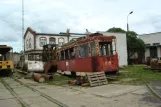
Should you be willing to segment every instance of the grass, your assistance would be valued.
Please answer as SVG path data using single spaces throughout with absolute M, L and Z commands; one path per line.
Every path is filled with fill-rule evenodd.
M 47 84 L 51 85 L 55 85 L 60 86 L 68 84 L 68 81 L 74 79 L 74 78 L 67 76 L 60 75 L 56 75 L 55 74 L 54 79 L 53 81 L 47 81 Z
M 124 84 L 133 84 L 135 85 L 142 84 L 145 82 L 143 81 L 150 82 L 154 80 L 158 80 L 161 81 L 161 72 L 156 72 L 149 70 L 145 70 L 144 71 L 143 66 L 126 66 L 124 70 L 129 72 L 120 72 L 119 76 L 118 77 L 119 80 L 130 78 L 136 78 L 130 81 L 121 82 Z
M 128 66 L 126 67 L 122 70 L 127 71 L 129 72 L 120 72 L 117 78 L 118 78 L 119 81 L 109 81 L 109 83 L 123 84 L 134 85 L 140 85 L 145 83 L 145 81 L 150 83 L 150 82 L 154 80 L 158 80 L 161 81 L 161 72 L 156 72 L 149 70 L 144 70 L 143 67 L 145 66 Z M 47 81 L 46 83 L 50 85 L 55 85 L 60 86 L 67 85 L 69 80 L 71 80 L 75 79 L 74 77 L 59 75 L 55 75 L 54 80 L 52 81 Z M 127 78 L 127 82 L 126 80 Z M 129 79 L 131 80 L 128 80 Z

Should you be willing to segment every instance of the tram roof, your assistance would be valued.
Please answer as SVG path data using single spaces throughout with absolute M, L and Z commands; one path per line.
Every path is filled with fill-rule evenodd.
M 65 44 L 62 46 L 61 47 L 59 50 L 62 50 L 76 46 L 90 42 L 92 42 L 96 40 L 102 41 L 105 42 L 110 42 L 113 40 L 111 39 L 116 39 L 116 37 L 111 35 L 112 36 L 106 36 L 100 33 L 94 33 L 90 34 L 86 36 L 78 38 L 76 39 L 78 40 L 72 41 L 70 42 Z
M 12 48 L 11 46 L 4 45 L 0 45 L 0 54 L 4 54 L 10 51 Z

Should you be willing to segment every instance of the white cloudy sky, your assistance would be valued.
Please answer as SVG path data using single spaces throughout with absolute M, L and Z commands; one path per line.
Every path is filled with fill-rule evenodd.
M 69 27 L 71 32 L 75 32 L 84 33 L 86 28 L 91 32 L 100 31 L 105 31 L 112 27 L 120 27 L 126 29 L 127 14 L 131 11 L 135 12 L 129 16 L 129 26 L 130 30 L 134 30 L 139 34 L 146 33 L 157 32 L 161 31 L 160 26 L 161 28 L 161 11 L 160 13 L 161 8 L 160 5 L 161 1 L 157 0 L 24 0 L 25 22 L 25 30 L 29 26 L 38 32 L 49 33 L 58 33 L 64 31 Z M 0 44 L 7 44 L 13 46 L 15 51 L 18 51 L 22 49 L 22 20 L 22 0 L 0 0 Z

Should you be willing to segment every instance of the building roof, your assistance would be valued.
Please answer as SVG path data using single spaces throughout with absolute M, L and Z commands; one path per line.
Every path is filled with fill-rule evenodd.
M 96 31 L 99 33 L 108 33 L 121 34 L 125 34 L 127 33 L 117 32 L 113 32 L 101 31 Z
M 153 32 L 155 33 L 151 33 L 145 34 L 147 33 L 143 34 L 138 34 L 138 36 L 142 36 L 155 34 L 161 33 L 161 32 Z
M 35 35 L 36 31 L 35 32 L 32 28 L 28 27 L 24 35 L 24 39 L 26 36 L 28 31 L 34 35 Z
M 33 28 L 28 27 L 24 35 L 24 39 L 26 36 L 28 31 L 34 35 L 35 36 L 45 35 L 50 36 L 67 36 L 67 33 L 65 32 L 60 32 L 59 34 L 47 33 L 38 33 L 32 29 Z M 83 35 L 87 35 L 84 33 L 68 33 L 71 35 L 78 35 L 82 36 Z M 77 37 L 75 36 L 70 36 L 73 37 Z
M 75 35 L 86 35 L 88 34 L 82 33 L 70 33 L 68 34 Z M 61 32 L 58 34 L 67 34 L 65 32 Z
M 42 35 L 55 36 L 68 36 L 65 34 L 56 34 L 44 33 L 36 33 L 36 35 Z

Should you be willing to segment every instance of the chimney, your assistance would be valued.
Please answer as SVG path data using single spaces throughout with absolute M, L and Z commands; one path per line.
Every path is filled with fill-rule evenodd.
M 69 42 L 70 33 L 70 29 L 67 29 L 66 33 L 67 37 L 67 41 Z

